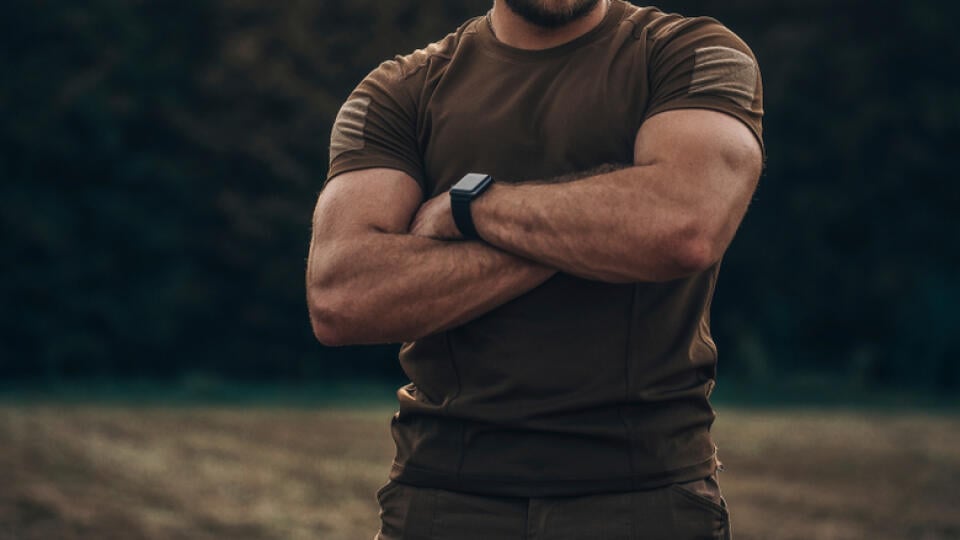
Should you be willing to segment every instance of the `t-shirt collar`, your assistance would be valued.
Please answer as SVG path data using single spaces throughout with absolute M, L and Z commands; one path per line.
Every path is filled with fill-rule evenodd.
M 580 36 L 570 41 L 557 46 L 545 49 L 521 49 L 505 44 L 494 35 L 491 23 L 490 14 L 477 20 L 479 40 L 484 47 L 502 56 L 518 60 L 542 60 L 564 56 L 574 51 L 590 44 L 605 36 L 621 21 L 625 8 L 625 3 L 621 0 L 612 0 L 603 20 L 591 30 Z

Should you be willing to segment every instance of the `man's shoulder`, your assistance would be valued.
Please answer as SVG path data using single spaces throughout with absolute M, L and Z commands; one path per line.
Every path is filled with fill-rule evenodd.
M 672 41 L 693 41 L 705 39 L 729 44 L 737 48 L 749 51 L 747 46 L 740 37 L 721 22 L 712 17 L 704 16 L 688 16 L 675 13 L 666 13 L 655 8 L 642 10 L 633 15 L 634 33 L 638 37 L 643 36 L 648 44 L 655 45 L 668 43 Z
M 732 39 L 739 40 L 738 36 L 716 19 L 708 16 L 689 16 L 676 13 L 665 12 L 655 7 L 640 7 L 629 4 L 623 21 L 631 25 L 634 37 L 638 39 L 643 38 L 647 43 L 666 41 L 681 35 L 698 34 L 702 33 L 723 34 Z
M 476 17 L 466 21 L 455 30 L 442 38 L 410 53 L 398 55 L 392 59 L 382 63 L 371 75 L 391 78 L 398 82 L 404 81 L 433 70 L 442 69 L 456 54 L 461 45 L 477 32 L 477 25 L 483 21 L 483 17 Z

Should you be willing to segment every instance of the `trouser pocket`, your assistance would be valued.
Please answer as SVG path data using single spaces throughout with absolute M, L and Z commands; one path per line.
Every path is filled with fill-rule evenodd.
M 379 513 L 381 526 L 374 540 L 433 540 L 433 527 L 437 490 L 414 487 L 391 481 L 379 489 L 376 494 L 380 509 Z
M 671 501 L 674 518 L 674 525 L 677 529 L 679 538 L 719 540 L 732 540 L 729 512 L 726 503 L 721 495 L 715 476 L 699 480 L 670 485 Z

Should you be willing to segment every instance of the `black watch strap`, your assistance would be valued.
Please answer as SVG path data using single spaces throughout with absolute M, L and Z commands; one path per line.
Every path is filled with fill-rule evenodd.
M 465 239 L 472 240 L 480 240 L 472 217 L 471 206 L 472 201 L 482 194 L 493 183 L 493 179 L 490 175 L 472 173 L 465 176 L 452 187 L 450 191 L 452 215 L 456 225 Z
M 470 205 L 471 199 L 466 199 L 458 198 L 451 194 L 451 204 L 454 221 L 464 238 L 468 240 L 475 240 L 480 239 L 473 221 Z

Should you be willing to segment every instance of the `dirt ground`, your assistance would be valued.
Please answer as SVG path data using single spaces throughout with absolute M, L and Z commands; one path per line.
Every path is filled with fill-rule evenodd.
M 178 408 L 54 406 L 0 406 L 0 540 L 41 539 L 308 539 L 351 540 L 372 538 L 378 526 L 374 492 L 385 480 L 393 449 L 388 433 L 389 409 Z M 737 540 L 960 539 L 960 416 L 827 410 L 789 411 L 722 409 L 714 432 L 727 468 L 719 478 L 732 512 Z

